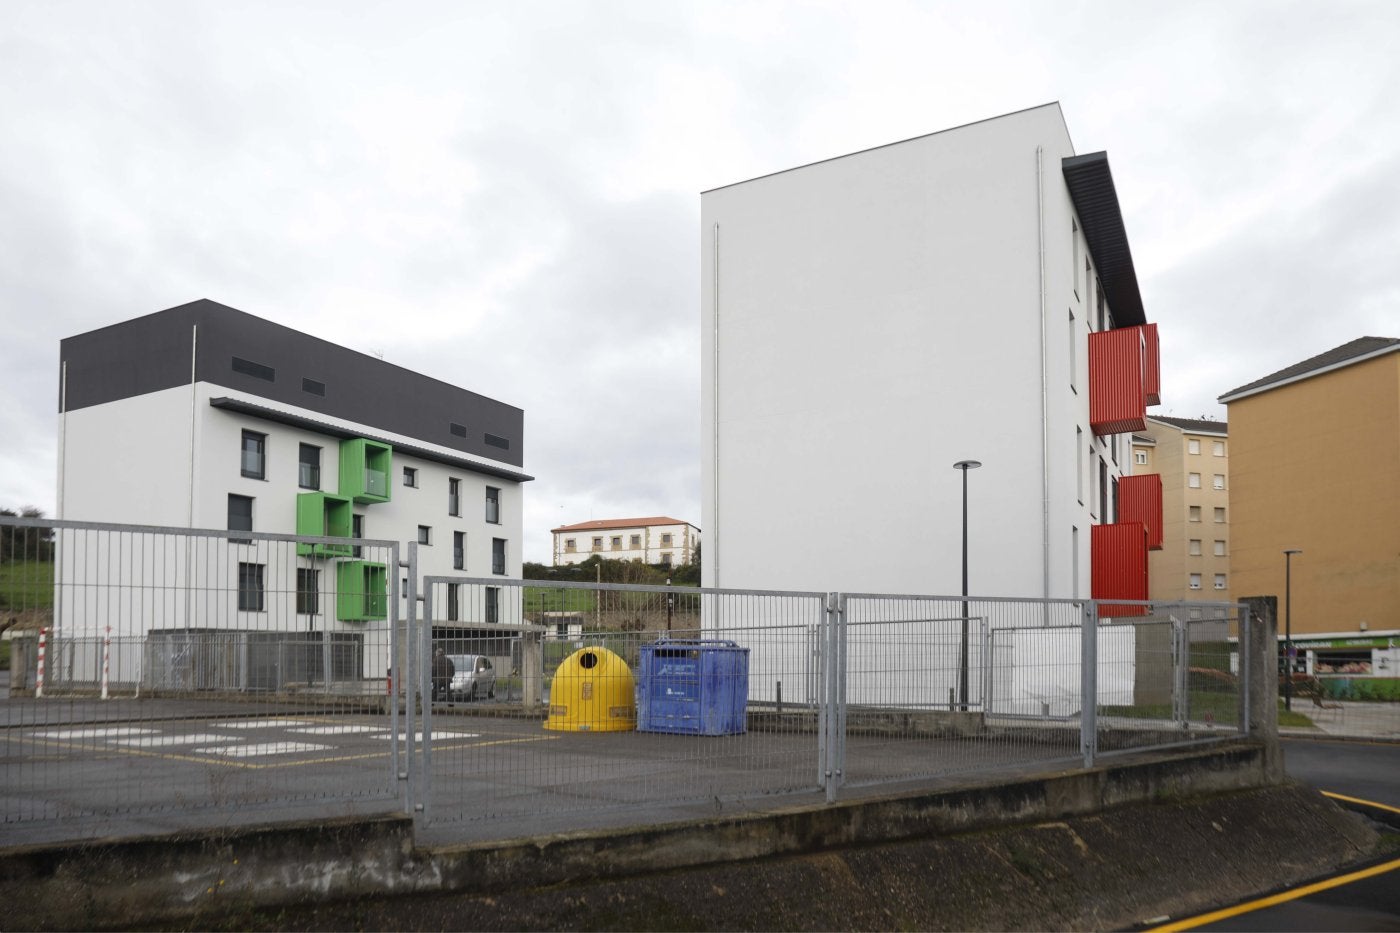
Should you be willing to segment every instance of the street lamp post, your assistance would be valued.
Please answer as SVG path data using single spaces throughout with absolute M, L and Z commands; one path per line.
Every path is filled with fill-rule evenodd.
M 1285 710 L 1291 712 L 1291 705 L 1293 666 L 1293 647 L 1291 641 L 1291 559 L 1293 555 L 1302 553 L 1301 549 L 1292 548 L 1284 550 L 1286 561 L 1285 608 L 1285 673 L 1284 684 Z
M 974 460 L 960 460 L 952 466 L 962 472 L 962 602 L 961 633 L 959 655 L 959 705 L 961 711 L 967 711 L 968 693 L 968 634 L 969 626 L 967 597 L 969 592 L 968 575 L 968 471 L 982 466 L 981 462 Z

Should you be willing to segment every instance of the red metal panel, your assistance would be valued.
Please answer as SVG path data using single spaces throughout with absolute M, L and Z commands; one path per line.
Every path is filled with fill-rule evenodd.
M 1091 543 L 1091 594 L 1094 599 L 1119 600 L 1144 600 L 1148 599 L 1147 534 L 1145 526 L 1138 522 L 1092 526 Z M 1105 606 L 1100 609 L 1100 616 L 1121 617 L 1146 615 L 1146 606 Z
M 1100 436 L 1146 430 L 1145 353 L 1145 337 L 1140 327 L 1129 327 L 1089 334 L 1090 426 L 1094 434 Z
M 1145 526 L 1147 538 L 1147 547 L 1151 550 L 1161 550 L 1163 546 L 1163 502 L 1161 477 L 1157 474 L 1142 474 L 1121 477 L 1119 484 L 1118 522 L 1123 523 L 1139 522 Z
M 1157 323 L 1142 325 L 1145 341 L 1144 375 L 1146 404 L 1150 406 L 1160 405 L 1160 348 Z

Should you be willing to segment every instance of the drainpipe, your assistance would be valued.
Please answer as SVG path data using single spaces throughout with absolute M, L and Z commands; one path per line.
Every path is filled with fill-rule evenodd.
M 1043 146 L 1036 146 L 1039 273 L 1041 380 L 1042 486 L 1042 563 L 1043 599 L 1050 599 L 1050 503 L 1048 401 L 1046 280 L 1044 198 Z

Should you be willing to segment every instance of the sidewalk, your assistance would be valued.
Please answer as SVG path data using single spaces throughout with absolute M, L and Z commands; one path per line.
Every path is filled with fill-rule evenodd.
M 1400 704 L 1392 703 L 1324 701 L 1325 706 L 1317 707 L 1311 700 L 1295 698 L 1292 705 L 1294 711 L 1310 718 L 1316 729 L 1281 727 L 1279 733 L 1289 735 L 1316 735 L 1320 732 L 1329 735 L 1364 737 L 1386 740 L 1400 740 Z

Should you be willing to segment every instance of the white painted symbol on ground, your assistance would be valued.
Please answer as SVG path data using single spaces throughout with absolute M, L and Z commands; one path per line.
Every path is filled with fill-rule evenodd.
M 240 720 L 216 723 L 211 723 L 212 728 L 241 729 L 274 728 L 296 727 L 312 725 L 312 721 L 297 719 L 263 719 L 261 720 Z
M 238 746 L 196 748 L 196 753 L 239 758 L 258 757 L 326 751 L 332 746 L 295 742 L 272 742 L 268 743 L 257 743 Z
M 301 726 L 288 730 L 300 734 L 331 735 L 346 735 L 384 732 L 383 727 L 363 725 L 324 725 L 322 726 Z
M 188 734 L 182 735 L 145 736 L 112 739 L 119 744 L 131 747 L 158 747 L 215 743 L 220 742 L 229 743 L 233 737 L 211 734 Z
M 432 738 L 436 741 L 480 737 L 479 733 L 451 732 L 435 732 Z M 396 737 L 389 733 L 385 732 L 370 737 L 380 739 L 392 739 Z M 401 740 L 405 739 L 401 733 L 397 738 Z
M 93 738 L 102 739 L 113 739 L 125 737 L 156 734 L 156 730 L 143 728 L 129 727 L 64 729 L 51 732 L 35 733 L 35 737 L 62 740 Z

